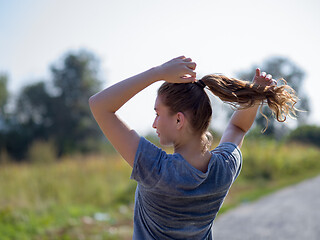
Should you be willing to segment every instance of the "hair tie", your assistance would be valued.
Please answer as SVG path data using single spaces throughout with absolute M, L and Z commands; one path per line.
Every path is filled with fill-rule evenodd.
M 202 80 L 199 80 L 195 82 L 195 84 L 203 89 L 207 86 L 206 85 Z

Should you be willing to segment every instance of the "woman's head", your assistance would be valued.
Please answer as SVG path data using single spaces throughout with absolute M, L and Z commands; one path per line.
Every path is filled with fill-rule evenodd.
M 158 90 L 158 97 L 163 105 L 167 107 L 168 111 L 168 114 L 172 116 L 178 113 L 182 113 L 187 120 L 189 125 L 190 130 L 194 136 L 204 136 L 208 129 L 210 122 L 212 114 L 212 110 L 209 98 L 203 88 L 193 83 L 180 84 L 170 83 L 165 82 Z

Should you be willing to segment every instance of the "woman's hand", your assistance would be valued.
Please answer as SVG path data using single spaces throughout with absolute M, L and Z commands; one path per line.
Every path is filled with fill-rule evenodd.
M 253 83 L 262 86 L 266 86 L 277 85 L 277 81 L 274 79 L 272 79 L 272 75 L 270 74 L 266 74 L 266 72 L 261 72 L 259 68 L 257 68 L 256 71 L 256 73 L 253 79 Z
M 192 62 L 192 58 L 186 58 L 185 56 L 182 56 L 175 58 L 161 65 L 156 68 L 159 75 L 160 79 L 170 83 L 183 83 L 194 82 L 196 79 L 196 72 L 194 71 L 196 67 L 196 63 Z

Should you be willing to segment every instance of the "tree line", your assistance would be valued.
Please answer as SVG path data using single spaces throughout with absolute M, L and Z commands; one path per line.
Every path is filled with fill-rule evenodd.
M 98 141 L 101 141 L 101 133 L 91 114 L 88 104 L 89 97 L 100 90 L 101 84 L 99 77 L 99 61 L 94 54 L 84 50 L 76 52 L 69 52 L 59 61 L 50 67 L 50 80 L 40 81 L 24 86 L 15 101 L 13 109 L 9 110 L 7 104 L 10 97 L 7 86 L 8 82 L 8 78 L 4 73 L 0 76 L 0 150 L 5 151 L 13 158 L 19 160 L 25 159 L 29 148 L 34 141 L 50 141 L 54 145 L 57 156 L 79 152 L 86 152 L 96 150 Z
M 99 91 L 102 83 L 99 77 L 99 61 L 94 53 L 84 50 L 80 50 L 76 52 L 68 52 L 58 61 L 50 67 L 50 79 L 39 81 L 22 87 L 10 110 L 7 102 L 12 97 L 8 89 L 8 76 L 0 73 L 0 153 L 5 152 L 15 160 L 23 160 L 27 158 L 28 150 L 33 143 L 37 141 L 49 142 L 53 145 L 56 156 L 60 156 L 77 152 L 85 153 L 99 150 L 102 140 L 106 141 L 91 114 L 88 104 L 89 97 Z M 268 59 L 260 66 L 262 70 L 272 74 L 275 79 L 282 77 L 295 89 L 300 100 L 297 107 L 306 111 L 298 113 L 298 125 L 303 125 L 308 115 L 309 110 L 309 99 L 302 89 L 302 85 L 305 74 L 302 69 L 286 58 L 278 57 L 273 57 Z M 291 130 L 283 124 L 277 124 L 268 111 L 268 108 L 264 108 L 263 113 L 269 116 L 268 128 L 265 134 L 279 140 Z M 315 126 L 310 128 L 298 128 L 292 132 L 292 139 L 300 140 L 302 134 L 304 139 L 317 139 L 320 147 L 320 136 L 314 133 L 320 133 L 319 127 Z M 256 65 L 251 68 L 237 74 L 239 79 L 250 80 L 254 76 Z M 256 124 L 256 129 L 262 129 L 266 126 L 265 119 L 258 113 Z

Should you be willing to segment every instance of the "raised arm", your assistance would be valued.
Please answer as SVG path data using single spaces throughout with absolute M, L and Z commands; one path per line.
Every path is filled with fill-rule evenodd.
M 89 105 L 94 117 L 104 134 L 115 148 L 129 164 L 131 166 L 133 166 L 135 156 L 138 146 L 140 138 L 138 134 L 133 130 L 132 130 L 122 121 L 118 117 L 116 113 L 123 105 L 135 95 L 142 90 L 153 83 L 160 80 L 165 80 L 169 82 L 188 82 L 196 80 L 194 70 L 196 65 L 187 58 L 181 56 L 163 64 L 157 67 L 152 68 L 144 72 L 122 81 L 96 94 L 89 99 Z
M 227 142 L 231 142 L 235 144 L 239 147 L 241 147 L 244 137 L 247 132 L 251 127 L 255 119 L 257 111 L 261 102 L 257 101 L 255 105 L 247 109 L 241 110 L 237 110 L 232 116 L 227 126 L 227 127 L 222 136 L 220 143 Z M 265 86 L 276 84 L 275 80 L 273 80 L 271 75 L 264 72 L 261 73 L 260 69 L 256 69 L 256 73 L 253 82 L 255 84 Z

